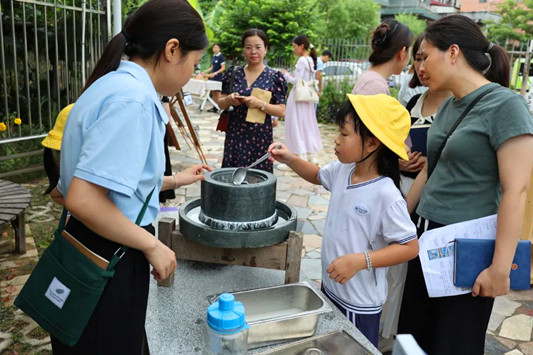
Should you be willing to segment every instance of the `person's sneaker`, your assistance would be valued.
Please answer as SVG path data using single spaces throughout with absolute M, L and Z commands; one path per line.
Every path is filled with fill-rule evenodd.
M 218 110 L 214 107 L 210 108 L 212 109 L 207 110 L 207 112 L 218 113 Z

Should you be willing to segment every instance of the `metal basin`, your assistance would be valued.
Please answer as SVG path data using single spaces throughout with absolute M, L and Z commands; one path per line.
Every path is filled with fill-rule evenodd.
M 284 340 L 312 336 L 315 332 L 320 314 L 333 311 L 329 305 L 322 296 L 313 289 L 308 282 L 303 282 L 232 293 L 237 301 L 242 302 L 245 308 L 246 321 L 250 326 L 248 341 L 249 349 Z M 216 301 L 217 295 L 209 298 L 210 302 Z
M 344 331 L 336 331 L 300 341 L 268 351 L 261 353 L 263 355 L 272 355 L 276 354 L 283 355 L 363 355 L 371 354 L 360 343 L 347 333 Z

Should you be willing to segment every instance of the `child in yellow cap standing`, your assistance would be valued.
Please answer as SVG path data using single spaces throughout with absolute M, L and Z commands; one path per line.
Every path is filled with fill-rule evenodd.
M 49 186 L 44 194 L 50 194 L 50 197 L 57 203 L 64 206 L 63 193 L 60 183 L 59 176 L 60 178 L 59 169 L 59 153 L 61 149 L 61 143 L 66 122 L 69 114 L 74 104 L 70 104 L 60 111 L 57 117 L 53 128 L 43 140 L 41 144 L 45 147 L 43 153 L 43 163 L 49 182 Z
M 396 99 L 383 94 L 370 96 L 348 95 L 349 99 L 338 112 L 336 119 L 340 132 L 335 141 L 335 153 L 339 160 L 328 164 L 322 168 L 298 158 L 283 145 L 281 149 L 273 149 L 278 143 L 274 143 L 269 147 L 274 159 L 286 164 L 307 181 L 324 186 L 331 194 L 322 244 L 322 289 L 327 296 L 374 345 L 378 345 L 379 322 L 383 305 L 387 297 L 387 267 L 413 259 L 419 253 L 415 226 L 410 219 L 405 201 L 399 189 L 400 178 L 398 157 L 408 160 L 404 142 L 410 129 L 410 115 Z

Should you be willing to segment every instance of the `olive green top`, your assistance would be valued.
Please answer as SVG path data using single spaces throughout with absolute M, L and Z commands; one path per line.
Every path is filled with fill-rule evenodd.
M 524 98 L 504 87 L 499 87 L 479 101 L 449 138 L 433 173 L 425 185 L 417 212 L 421 216 L 432 221 L 445 225 L 477 218 L 497 213 L 502 192 L 500 184 L 496 151 L 507 139 L 524 134 L 533 134 L 533 119 Z M 493 86 L 500 86 L 491 82 L 456 101 L 453 96 L 442 104 L 433 123 L 428 132 L 428 164 L 432 166 L 438 150 L 448 132 L 470 103 L 481 93 Z

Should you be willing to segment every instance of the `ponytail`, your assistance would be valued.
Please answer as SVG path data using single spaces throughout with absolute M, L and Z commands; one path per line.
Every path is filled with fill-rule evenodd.
M 118 69 L 127 42 L 123 32 L 118 33 L 120 34 L 115 35 L 105 48 L 103 53 L 92 72 L 87 81 L 83 89 L 82 94 L 93 83 L 101 77 L 112 71 L 114 71 Z
M 314 69 L 317 70 L 317 53 L 315 48 L 313 47 L 312 46 L 309 52 L 310 55 L 313 60 L 314 64 Z
M 400 177 L 399 160 L 398 156 L 382 143 L 377 152 L 376 162 L 378 165 L 378 173 L 381 175 L 386 176 L 392 179 L 396 187 L 400 190 Z M 335 119 L 335 123 L 342 128 L 350 118 L 353 122 L 355 132 L 361 136 L 363 148 L 365 140 L 370 138 L 375 137 L 369 129 L 363 123 L 350 101 L 346 101 L 340 108 Z
M 510 78 L 510 63 L 509 58 L 505 50 L 501 47 L 495 44 L 491 43 L 490 48 L 487 53 L 490 57 L 490 67 L 486 71 L 484 75 L 486 79 L 492 82 L 498 83 L 502 86 L 509 87 L 510 83 L 509 76 Z
M 205 49 L 209 44 L 202 19 L 195 9 L 186 1 L 166 0 L 149 0 L 128 17 L 121 32 L 115 36 L 108 44 L 85 85 L 84 91 L 93 83 L 101 77 L 118 68 L 123 54 L 131 58 L 140 58 L 146 60 L 153 59 L 157 62 L 165 49 L 166 44 L 170 39 L 175 38 L 179 40 L 179 50 L 184 57 L 191 51 Z
M 505 87 L 509 87 L 509 74 L 510 68 L 509 59 L 505 50 L 499 46 L 492 43 L 487 39 L 476 22 L 465 16 L 461 15 L 451 15 L 440 19 L 431 24 L 426 30 L 424 35 L 426 40 L 442 51 L 446 51 L 451 45 L 456 44 L 463 54 L 468 64 L 480 73 L 484 75 L 487 80 L 497 83 Z
M 404 48 L 408 49 L 411 45 L 413 41 L 413 34 L 407 26 L 395 20 L 388 19 L 384 21 L 373 30 L 372 35 L 372 39 L 371 44 L 372 52 L 369 57 L 369 61 L 374 65 L 379 65 L 387 62 L 393 59 L 396 54 Z
M 297 45 L 303 45 L 305 50 L 308 50 L 311 57 L 313 61 L 315 71 L 317 68 L 317 53 L 315 48 L 311 46 L 309 38 L 306 35 L 300 34 L 294 38 L 292 42 L 296 44 Z

